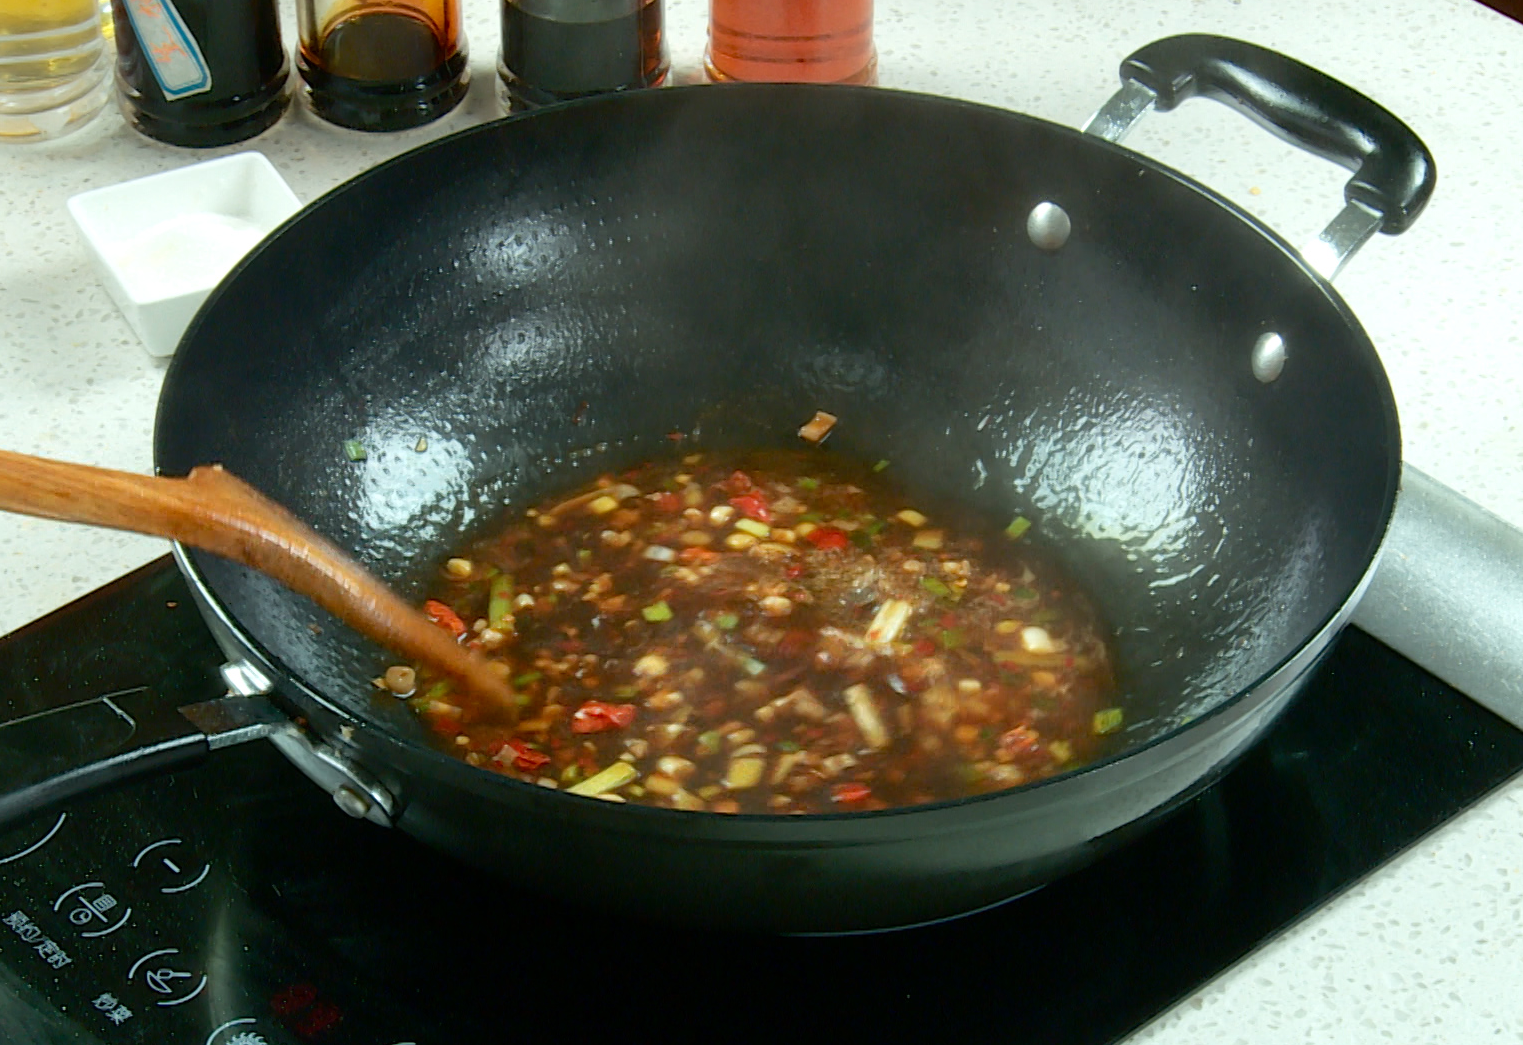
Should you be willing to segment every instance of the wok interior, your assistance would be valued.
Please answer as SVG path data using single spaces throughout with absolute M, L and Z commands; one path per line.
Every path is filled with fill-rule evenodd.
M 956 103 L 871 91 L 739 87 L 668 91 L 572 107 L 470 131 L 368 174 L 312 208 L 249 261 L 216 295 L 183 342 L 167 382 L 157 435 L 158 466 L 168 474 L 220 460 L 413 595 L 446 554 L 515 505 L 671 449 L 666 433 L 687 432 L 685 447 L 796 444 L 795 430 L 817 407 L 841 416 L 829 447 L 870 460 L 888 458 L 901 482 L 1001 519 L 1025 513 L 1115 626 L 1133 737 L 1144 740 L 1232 696 L 1288 656 L 1344 602 L 1367 566 L 1389 513 L 1398 451 L 1394 412 L 1381 369 L 1357 325 L 1272 242 L 1146 161 L 1025 117 Z M 422 736 L 400 703 L 375 697 L 368 681 L 389 658 L 302 600 L 235 565 L 197 556 L 212 591 L 255 640 L 325 699 L 402 736 Z M 1041 252 L 1025 236 L 1026 213 L 1044 199 L 1065 207 L 1075 228 L 1062 250 Z M 1257 336 L 1272 329 L 1290 346 L 1284 377 L 1267 387 L 1252 377 L 1248 355 Z M 345 458 L 347 439 L 364 445 L 366 461 Z

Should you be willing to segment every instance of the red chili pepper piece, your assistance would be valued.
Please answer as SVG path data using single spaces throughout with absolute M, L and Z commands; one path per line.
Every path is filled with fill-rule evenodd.
M 1038 751 L 1040 735 L 1036 731 L 1027 725 L 1019 725 L 1004 733 L 999 739 L 999 747 L 1016 755 L 1029 755 Z
M 846 532 L 836 527 L 826 526 L 820 526 L 810 531 L 806 536 L 806 540 L 821 550 L 845 550 L 849 547 L 850 541 Z
M 425 710 L 425 715 L 429 728 L 434 732 L 442 736 L 453 736 L 459 733 L 463 720 L 463 709 L 450 705 L 441 705 L 436 703 Z
M 786 566 L 784 572 L 786 577 L 790 579 L 796 579 L 803 575 L 805 571 L 804 566 L 797 564 L 791 564 Z
M 458 637 L 466 632 L 466 626 L 459 616 L 447 605 L 436 600 L 427 600 L 424 605 L 426 614 L 433 623 L 448 630 L 451 634 Z
M 652 498 L 652 502 L 658 511 L 669 514 L 675 513 L 682 509 L 683 505 L 682 499 L 675 492 L 663 491 Z
M 547 754 L 533 749 L 524 741 L 515 738 L 508 741 L 506 746 L 514 752 L 513 766 L 521 771 L 531 772 L 537 770 L 551 761 L 551 757 Z
M 830 796 L 833 802 L 844 803 L 855 802 L 865 800 L 871 796 L 871 790 L 869 786 L 858 782 L 848 782 L 834 785 Z
M 586 701 L 572 715 L 572 730 L 576 733 L 593 733 L 628 727 L 634 721 L 636 714 L 636 706 L 629 704 L 612 704 L 600 701 Z
M 751 519 L 764 523 L 770 523 L 772 519 L 772 513 L 764 498 L 759 493 L 746 493 L 729 499 L 729 504 Z
M 934 641 L 929 638 L 922 637 L 916 640 L 912 645 L 912 651 L 915 655 L 923 657 L 930 656 L 935 653 L 937 647 Z

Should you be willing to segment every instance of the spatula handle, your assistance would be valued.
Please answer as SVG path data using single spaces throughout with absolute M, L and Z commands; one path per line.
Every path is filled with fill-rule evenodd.
M 274 502 L 218 465 L 196 467 L 184 478 L 146 476 L 0 451 L 0 510 L 163 537 L 205 550 L 254 568 L 315 602 L 351 627 L 409 659 L 430 665 L 511 713 L 514 706 L 511 690 L 483 659 L 466 650 L 342 551 Z

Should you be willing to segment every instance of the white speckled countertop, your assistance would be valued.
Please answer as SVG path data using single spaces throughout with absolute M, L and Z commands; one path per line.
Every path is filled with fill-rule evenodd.
M 1516 526 L 1523 526 L 1523 361 L 1517 252 L 1523 239 L 1523 27 L 1469 0 L 1390 0 L 1377 6 L 1338 0 L 1173 0 L 1118 5 L 1107 0 L 878 0 L 877 27 L 883 85 L 975 99 L 1070 124 L 1079 124 L 1114 90 L 1118 60 L 1150 39 L 1190 30 L 1237 36 L 1282 50 L 1351 83 L 1391 108 L 1425 139 L 1438 161 L 1438 191 L 1424 217 L 1402 238 L 1376 237 L 1337 282 L 1382 354 L 1400 405 L 1408 461 Z M 1167 1013 L 1133 1039 L 1149 1043 L 1523 1041 L 1523 781 L 1519 779 Z M 240 146 L 203 152 L 176 149 L 138 137 L 113 110 L 63 142 L 0 150 L 0 393 L 4 398 L 3 448 L 145 472 L 151 469 L 150 433 L 162 369 L 150 361 L 96 279 L 63 202 L 78 192 L 245 148 L 265 153 L 304 202 L 407 147 L 497 115 L 493 70 L 498 35 L 494 0 L 464 0 L 475 82 L 463 107 L 430 127 L 391 136 L 367 136 L 326 127 L 297 105 L 274 129 Z M 1170 115 L 1149 117 L 1127 143 L 1217 188 L 1298 243 L 1312 237 L 1339 207 L 1344 171 L 1293 151 L 1220 107 L 1197 101 Z M 43 614 L 165 551 L 160 542 L 0 516 L 0 634 Z M 667 0 L 667 18 L 677 78 L 689 78 L 700 63 L 707 5 L 700 0 Z M 287 46 L 295 43 L 287 0 Z

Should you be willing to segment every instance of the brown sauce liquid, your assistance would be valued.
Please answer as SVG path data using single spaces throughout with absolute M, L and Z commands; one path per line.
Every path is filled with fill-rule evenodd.
M 464 96 L 468 85 L 466 50 L 458 45 L 459 21 L 457 0 L 427 0 L 391 8 L 356 8 L 340 14 L 317 32 L 316 40 L 303 40 L 297 62 L 315 112 L 330 122 L 360 130 L 387 131 L 403 129 L 428 122 L 451 110 Z
M 1082 592 L 1028 540 L 948 506 L 930 506 L 871 468 L 814 450 L 701 456 L 643 466 L 542 504 L 464 553 L 435 592 L 468 629 L 462 638 L 505 664 L 519 692 L 516 716 L 448 691 L 448 684 L 424 678 L 409 700 L 450 752 L 478 766 L 548 786 L 573 788 L 611 767 L 630 779 L 609 791 L 621 800 L 721 812 L 798 813 L 875 809 L 962 797 L 1044 779 L 1096 758 L 1120 723 L 1106 632 Z

